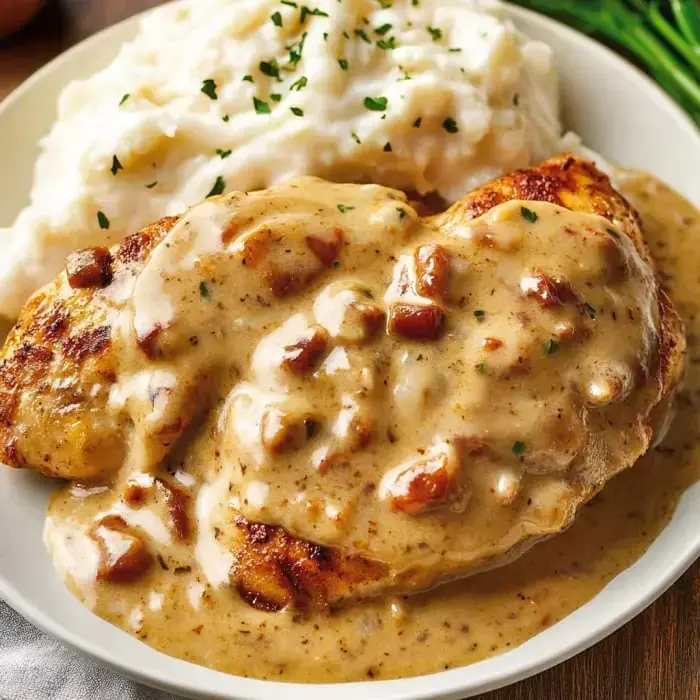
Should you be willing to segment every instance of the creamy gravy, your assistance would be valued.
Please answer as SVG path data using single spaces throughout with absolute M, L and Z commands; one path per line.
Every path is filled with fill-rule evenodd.
M 71 589 L 101 616 L 169 654 L 232 673 L 285 680 L 336 681 L 416 675 L 470 663 L 516 645 L 566 615 L 594 596 L 609 580 L 639 557 L 667 522 L 682 491 L 700 476 L 700 455 L 695 452 L 700 425 L 694 406 L 700 385 L 696 337 L 700 329 L 700 318 L 696 318 L 700 289 L 693 254 L 700 236 L 700 216 L 692 207 L 648 176 L 623 172 L 621 189 L 644 216 L 648 241 L 687 324 L 690 359 L 675 421 L 662 447 L 652 451 L 631 470 L 616 478 L 588 505 L 568 532 L 541 544 L 510 565 L 415 596 L 400 596 L 359 604 L 330 614 L 268 613 L 250 607 L 222 585 L 228 578 L 232 557 L 211 533 L 216 505 L 229 501 L 228 485 L 214 481 L 199 488 L 195 506 L 197 532 L 192 545 L 182 545 L 167 526 L 166 495 L 160 494 L 151 508 L 134 508 L 116 499 L 112 490 L 74 486 L 63 488 L 51 502 L 46 531 L 47 542 Z M 130 524 L 143 529 L 158 545 L 159 561 L 138 584 L 94 583 L 99 551 L 84 527 L 106 512 L 118 513 Z M 270 481 L 252 477 L 245 482 L 248 505 L 257 516 L 269 497 Z M 203 475 L 189 462 L 186 469 L 171 463 L 171 478 L 192 490 Z M 332 332 L 341 333 L 344 324 L 328 310 L 338 306 L 325 303 L 316 318 Z M 329 366 L 342 368 L 347 359 L 333 352 L 324 360 Z M 265 348 L 257 348 L 252 366 L 267 368 Z M 166 323 L 171 309 L 164 305 L 147 311 Z M 499 471 L 495 489 L 506 495 L 511 487 Z M 320 522 L 331 523 L 337 514 L 329 503 Z M 146 488 L 155 484 L 146 469 L 139 478 Z M 334 533 L 329 526 L 320 529 L 331 543 Z M 125 543 L 118 538 L 106 545 L 119 550 Z M 530 428 L 528 440 L 535 445 L 537 426 Z M 326 293 L 330 299 L 344 293 L 330 288 Z M 133 378 L 133 393 L 139 395 L 139 377 Z M 507 445 L 520 436 L 506 435 L 502 439 Z M 297 530 L 300 526 L 292 510 L 289 516 Z M 167 388 L 170 378 L 163 375 L 160 383 Z M 518 478 L 533 478 L 525 469 Z M 272 393 L 274 386 L 254 389 Z M 533 206 L 545 218 L 548 210 Z

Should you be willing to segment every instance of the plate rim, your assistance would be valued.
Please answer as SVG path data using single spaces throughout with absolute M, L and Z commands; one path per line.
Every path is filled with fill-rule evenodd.
M 278 691 L 309 700 L 325 700 L 330 691 L 339 700 L 361 697 L 380 697 L 384 700 L 435 700 L 439 698 L 462 698 L 500 688 L 525 679 L 561 663 L 586 650 L 627 623 L 667 591 L 700 556 L 700 532 L 677 559 L 674 566 L 660 573 L 644 587 L 644 591 L 596 628 L 584 632 L 576 639 L 537 659 L 523 659 L 512 665 L 504 664 L 481 680 L 463 677 L 476 667 L 487 665 L 510 655 L 522 646 L 474 664 L 426 675 L 391 680 L 338 683 L 294 683 L 253 679 L 224 673 L 158 652 L 184 668 L 185 677 L 174 680 L 159 669 L 142 670 L 107 652 L 76 632 L 56 622 L 10 583 L 0 569 L 0 597 L 13 609 L 37 627 L 63 644 L 100 665 L 146 685 L 194 697 L 237 698 L 241 700 L 276 699 Z M 606 46 L 552 18 L 506 2 L 506 14 L 540 24 L 545 31 L 559 33 L 568 41 L 582 43 L 601 60 L 614 63 L 625 79 L 638 85 L 653 96 L 660 107 L 668 113 L 687 137 L 700 145 L 700 131 L 680 106 L 636 66 Z M 60 65 L 75 54 L 89 51 L 107 35 L 122 30 L 128 25 L 137 25 L 143 17 L 154 10 L 150 8 L 103 29 L 64 51 L 31 75 L 0 102 L 0 117 Z M 186 676 L 187 671 L 198 676 L 219 677 L 231 685 L 229 689 L 204 688 Z M 686 491 L 680 498 L 673 516 L 654 541 L 660 539 L 676 517 L 687 495 Z M 563 619 L 569 618 L 585 608 L 584 604 Z M 647 553 L 620 574 L 628 573 Z

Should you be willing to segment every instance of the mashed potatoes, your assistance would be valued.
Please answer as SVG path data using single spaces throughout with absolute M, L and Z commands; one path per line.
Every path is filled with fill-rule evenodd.
M 345 181 L 370 181 L 423 193 L 435 191 L 450 201 L 498 173 L 545 157 L 556 151 L 560 133 L 556 81 L 548 46 L 527 39 L 502 17 L 499 3 L 482 0 L 313 0 L 192 0 L 159 8 L 143 20 L 139 34 L 104 71 L 87 80 L 70 84 L 60 97 L 58 119 L 45 142 L 37 165 L 31 205 L 21 213 L 13 228 L 0 231 L 7 253 L 0 264 L 0 313 L 13 317 L 31 292 L 62 269 L 65 255 L 75 248 L 111 242 L 164 215 L 177 213 L 204 197 L 231 190 L 261 188 L 298 173 Z

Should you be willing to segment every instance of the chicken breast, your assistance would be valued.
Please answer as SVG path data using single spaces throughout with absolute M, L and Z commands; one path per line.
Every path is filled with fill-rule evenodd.
M 134 556 L 117 566 L 121 580 L 132 559 L 141 575 L 149 565 L 136 541 L 157 552 L 158 545 L 135 519 L 131 524 L 122 506 L 133 496 L 133 478 L 152 478 L 153 511 L 173 527 L 173 504 L 197 524 L 178 534 L 195 567 L 212 568 L 198 559 L 207 531 L 228 570 L 227 582 L 249 603 L 266 610 L 327 605 L 393 591 L 414 591 L 508 561 L 539 540 L 568 527 L 581 507 L 617 473 L 633 465 L 661 432 L 683 369 L 684 338 L 681 321 L 658 282 L 634 212 L 590 162 L 567 155 L 493 181 L 435 217 L 420 217 L 402 193 L 377 186 L 339 185 L 305 177 L 265 191 L 208 199 L 180 217 L 162 220 L 111 250 L 85 250 L 69 258 L 67 272 L 29 301 L 3 350 L 0 445 L 5 463 L 67 478 L 107 480 L 119 515 L 100 513 L 100 524 L 126 538 Z M 176 465 L 191 477 L 189 492 L 177 499 L 163 486 Z M 139 496 L 138 508 L 149 507 L 150 496 Z M 103 560 L 101 580 L 111 580 Z M 201 506 L 205 485 L 210 502 Z

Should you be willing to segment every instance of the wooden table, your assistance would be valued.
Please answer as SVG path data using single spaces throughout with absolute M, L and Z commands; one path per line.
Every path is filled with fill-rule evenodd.
M 700 700 L 700 563 L 696 563 L 669 592 L 637 618 L 596 646 L 558 667 L 509 688 L 483 696 L 480 700 Z M 10 40 L 0 43 L 0 99 L 46 62 L 65 49 L 91 34 L 130 15 L 159 4 L 158 0 L 52 0 L 28 28 Z

